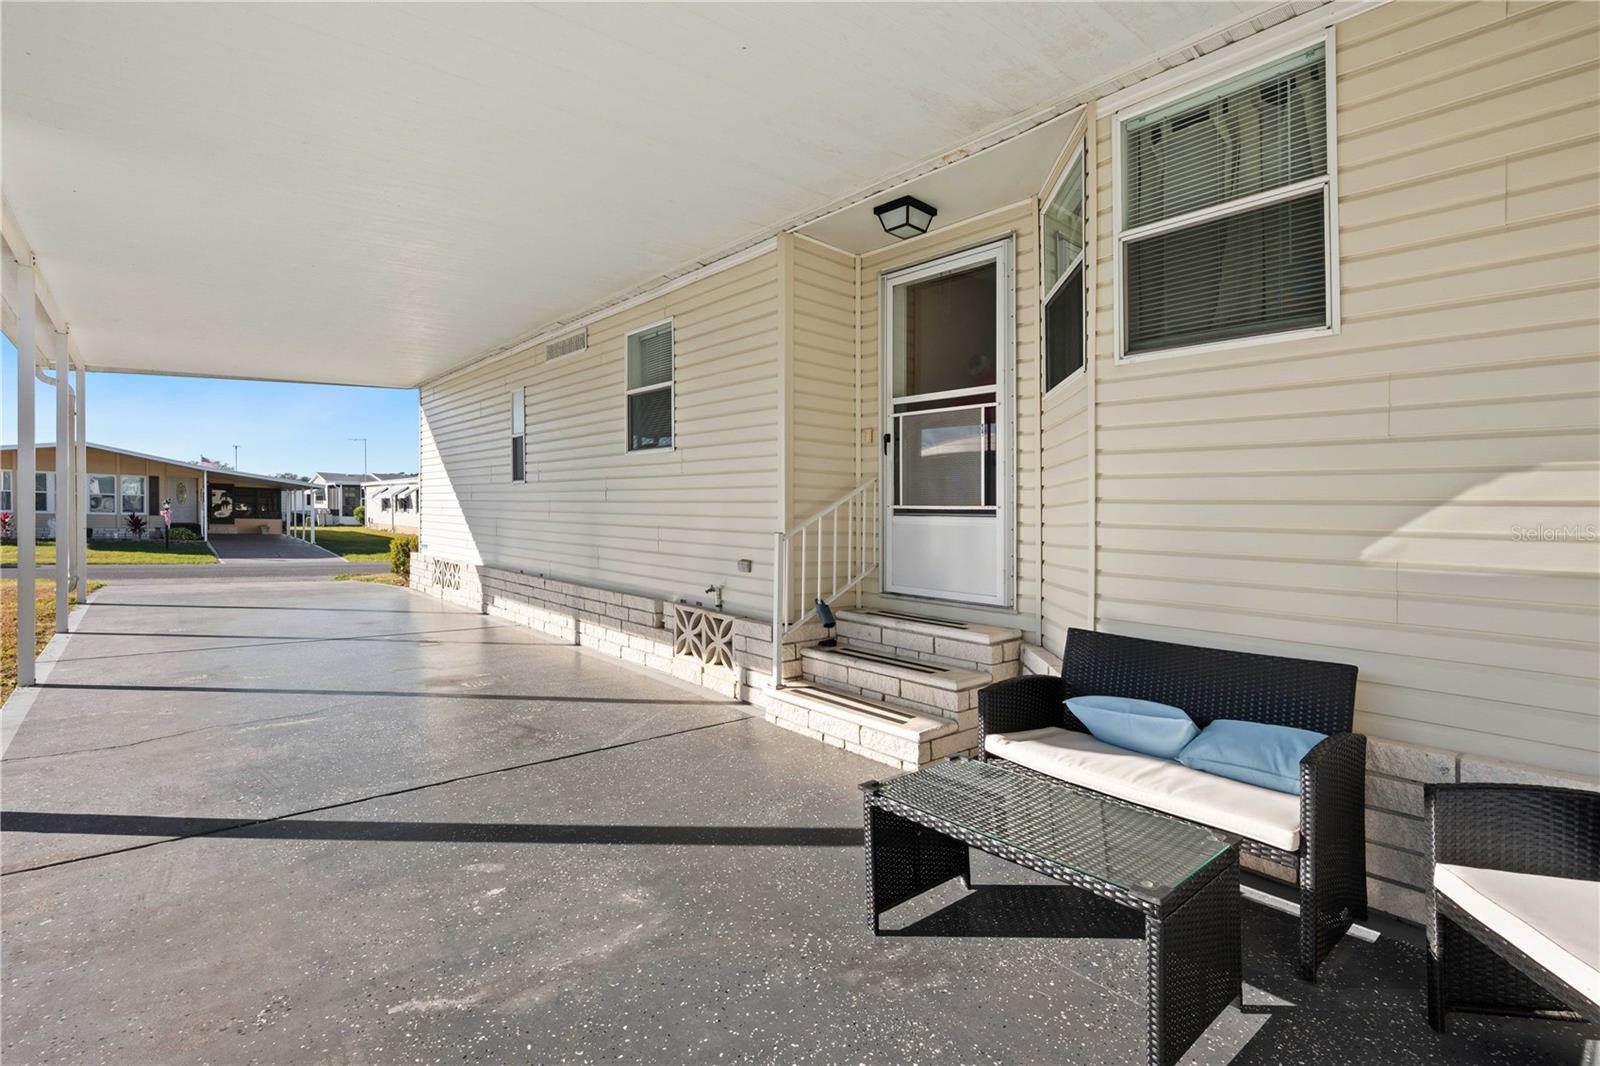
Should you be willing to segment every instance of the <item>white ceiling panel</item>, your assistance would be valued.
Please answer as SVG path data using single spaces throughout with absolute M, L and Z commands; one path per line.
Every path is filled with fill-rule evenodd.
M 101 369 L 409 386 L 630 290 L 771 233 L 1221 26 L 1264 9 L 1261 3 L 919 5 L 153 4 L 3 4 L 2 188 L 88 364 Z

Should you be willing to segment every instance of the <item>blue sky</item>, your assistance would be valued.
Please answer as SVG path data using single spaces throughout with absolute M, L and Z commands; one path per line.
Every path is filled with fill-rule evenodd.
M 418 403 L 416 391 L 172 377 L 90 373 L 87 380 L 87 436 L 89 441 L 186 461 L 204 456 L 233 464 L 234 444 L 239 445 L 238 468 L 257 473 L 361 472 L 363 444 L 348 437 L 368 437 L 368 469 L 374 472 L 412 472 L 418 469 Z M 15 444 L 17 438 L 15 412 L 16 350 L 7 338 L 0 343 L 0 443 Z M 55 413 L 53 388 L 36 386 L 38 440 L 54 439 Z

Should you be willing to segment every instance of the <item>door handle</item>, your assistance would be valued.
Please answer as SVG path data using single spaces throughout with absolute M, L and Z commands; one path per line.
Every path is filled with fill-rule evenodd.
M 883 434 L 882 443 L 883 454 L 888 455 L 890 446 L 892 439 L 892 434 L 887 432 Z

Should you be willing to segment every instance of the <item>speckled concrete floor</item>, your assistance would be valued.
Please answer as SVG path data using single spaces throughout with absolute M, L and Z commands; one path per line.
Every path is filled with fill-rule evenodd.
M 791 735 L 651 675 L 389 587 L 335 582 L 178 585 L 112 584 L 92 604 L 3 761 L 3 1056 L 6 1062 L 502 1062 L 1131 1063 L 1143 1060 L 1142 944 L 1120 911 L 1071 907 L 1068 891 L 977 855 L 973 894 L 950 886 L 891 913 L 884 938 L 869 936 L 861 884 L 859 783 L 883 768 Z M 1247 904 L 1244 1009 L 1228 1009 L 1189 1055 L 1196 1064 L 1580 1063 L 1584 1029 L 1460 1018 L 1450 1038 L 1435 1036 L 1422 1019 L 1422 953 L 1404 938 L 1344 942 L 1313 987 L 1292 977 L 1293 920 Z M 1057 917 L 1065 938 L 1032 938 L 1009 917 L 1023 909 Z

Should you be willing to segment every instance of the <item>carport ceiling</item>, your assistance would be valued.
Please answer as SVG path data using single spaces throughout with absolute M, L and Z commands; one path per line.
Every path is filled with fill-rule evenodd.
M 34 251 L 87 364 L 98 369 L 409 386 L 650 282 L 770 235 L 1137 65 L 1277 4 L 1221 2 L 1184 4 L 936 5 L 129 4 L 9 3 L 3 5 L 4 198 Z

